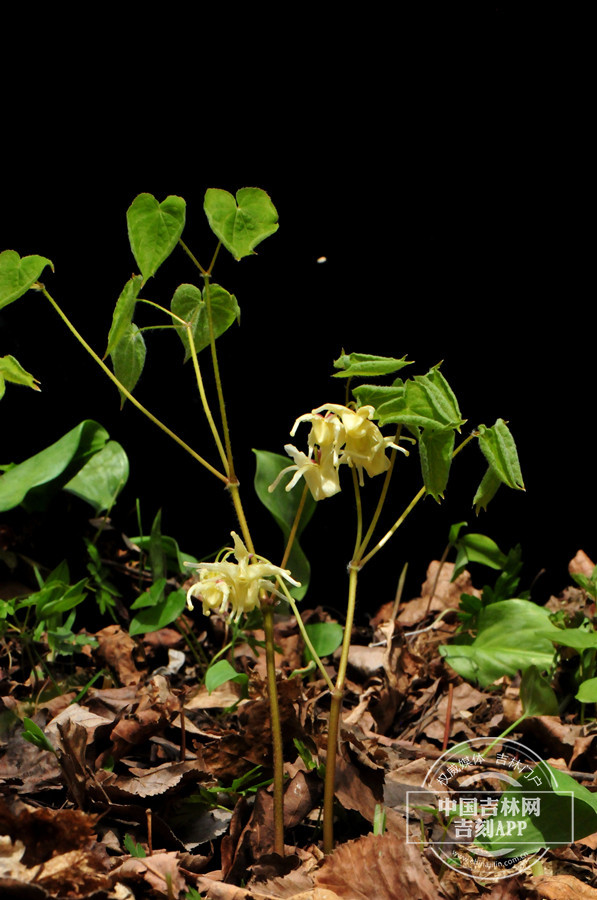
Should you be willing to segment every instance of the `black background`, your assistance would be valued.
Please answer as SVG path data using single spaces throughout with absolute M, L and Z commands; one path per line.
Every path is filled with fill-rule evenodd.
M 276 531 L 252 494 L 253 446 L 282 453 L 295 417 L 325 402 L 343 402 L 343 382 L 329 378 L 341 349 L 415 359 L 407 374 L 423 373 L 440 360 L 470 428 L 503 417 L 517 439 L 527 492 L 502 490 L 477 521 L 470 503 L 485 466 L 475 446 L 456 461 L 444 503 L 422 502 L 395 539 L 363 573 L 360 609 L 370 613 L 392 596 L 402 562 L 410 561 L 408 594 L 416 594 L 428 561 L 441 555 L 450 523 L 463 520 L 495 538 L 503 549 L 522 543 L 525 587 L 544 569 L 533 594 L 540 603 L 567 584 L 567 562 L 581 546 L 594 558 L 594 298 L 591 221 L 593 164 L 590 156 L 585 37 L 588 24 L 567 15 L 501 5 L 458 19 L 453 10 L 402 22 L 390 36 L 384 22 L 349 21 L 325 28 L 306 18 L 295 31 L 267 37 L 255 25 L 229 49 L 238 66 L 235 84 L 227 88 L 220 69 L 191 55 L 181 23 L 167 23 L 182 43 L 176 55 L 165 40 L 115 71 L 111 59 L 123 54 L 122 37 L 102 46 L 76 45 L 62 74 L 48 65 L 57 59 L 38 32 L 34 83 L 14 76 L 8 121 L 17 120 L 2 155 L 0 246 L 52 258 L 57 272 L 44 274 L 45 285 L 97 351 L 104 352 L 114 301 L 135 267 L 126 236 L 125 211 L 138 192 L 182 195 L 189 205 L 185 240 L 206 265 L 216 244 L 201 213 L 205 188 L 255 186 L 267 189 L 280 214 L 280 230 L 240 264 L 221 253 L 213 279 L 237 295 L 243 320 L 218 342 L 237 465 L 257 550 L 275 560 L 282 552 Z M 11 353 L 43 383 L 40 395 L 10 385 L 0 408 L 0 462 L 19 461 L 55 440 L 85 417 L 96 419 L 127 449 L 131 478 L 115 512 L 115 523 L 130 534 L 136 532 L 135 497 L 140 497 L 146 530 L 158 508 L 163 508 L 163 528 L 189 552 L 201 556 L 225 544 L 235 518 L 220 485 L 128 405 L 121 414 L 116 390 L 69 334 L 43 296 L 32 293 L 0 312 L 0 355 Z M 176 335 L 148 334 L 148 362 L 137 392 L 141 400 L 215 463 L 210 436 Z M 315 566 L 311 600 L 341 608 L 354 533 L 353 501 L 347 492 L 321 504 L 303 542 Z M 68 527 L 80 529 L 86 510 L 60 499 L 47 520 L 47 544 L 37 536 L 39 555 L 59 556 Z M 143 294 L 167 306 L 177 284 L 196 279 L 191 262 L 177 249 Z M 421 485 L 416 455 L 397 468 L 392 505 L 399 512 Z M 140 325 L 156 320 L 145 310 L 136 317 Z M 182 68 L 164 75 L 164 58 Z

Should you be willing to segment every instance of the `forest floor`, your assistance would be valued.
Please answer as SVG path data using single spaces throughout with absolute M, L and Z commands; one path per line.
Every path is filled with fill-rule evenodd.
M 289 677 L 304 665 L 302 640 L 293 617 L 278 618 L 275 632 L 285 755 L 285 856 L 274 854 L 271 742 L 262 633 L 237 642 L 227 657 L 238 671 L 248 674 L 248 686 L 228 681 L 209 693 L 202 681 L 204 663 L 228 641 L 227 624 L 218 616 L 182 615 L 177 625 L 132 638 L 124 622 L 82 632 L 78 652 L 33 666 L 20 637 L 7 629 L 0 645 L 0 897 L 27 900 L 58 898 L 117 900 L 146 897 L 233 900 L 448 900 L 483 897 L 493 900 L 597 898 L 597 833 L 547 852 L 532 869 L 492 881 L 477 880 L 442 863 L 430 844 L 431 817 L 407 815 L 407 792 L 421 789 L 430 769 L 446 749 L 464 741 L 498 736 L 521 716 L 518 678 L 503 677 L 486 691 L 467 683 L 448 666 L 438 652 L 459 627 L 456 613 L 461 592 L 475 592 L 467 571 L 451 584 L 452 565 L 432 561 L 419 596 L 381 607 L 367 626 L 355 627 L 338 752 L 334 853 L 325 858 L 321 849 L 322 766 L 325 762 L 329 691 L 319 673 Z M 597 765 L 597 728 L 593 719 L 581 725 L 577 707 L 568 714 L 530 717 L 510 735 L 593 792 Z M 583 591 L 571 587 L 557 601 L 558 608 L 582 608 L 592 618 L 595 608 Z M 23 739 L 25 717 L 41 728 L 54 753 Z M 306 622 L 330 621 L 329 613 L 320 608 L 303 610 Z M 4 580 L 0 594 L 5 603 L 19 587 Z M 590 573 L 593 565 L 581 554 L 570 564 Z M 134 564 L 124 551 L 117 564 L 134 571 Z M 324 659 L 332 679 L 336 670 L 336 656 Z

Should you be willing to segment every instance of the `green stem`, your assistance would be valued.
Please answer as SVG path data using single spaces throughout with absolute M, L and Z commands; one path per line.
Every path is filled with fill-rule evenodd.
M 297 621 L 298 626 L 304 641 L 314 661 L 319 669 L 331 692 L 334 693 L 335 687 L 326 671 L 322 661 L 315 650 L 309 636 L 295 601 L 282 579 L 278 579 L 278 583 L 284 592 Z
M 383 538 L 377 543 L 367 555 L 360 560 L 360 564 L 361 568 L 386 544 L 413 509 L 426 493 L 426 488 L 423 486 Z
M 275 666 L 274 631 L 274 610 L 272 605 L 264 604 L 263 609 L 267 674 L 272 740 L 273 763 L 274 831 L 274 849 L 277 854 L 284 857 L 284 807 L 283 784 L 283 748 Z
M 159 304 L 152 301 L 147 300 L 138 298 L 136 302 L 145 304 L 153 307 L 163 312 L 168 316 L 174 319 L 182 326 L 186 326 L 189 324 L 183 319 L 170 310 L 167 309 Z M 171 326 L 174 327 L 179 327 L 177 326 Z
M 528 717 L 528 713 L 523 713 L 523 715 L 502 732 L 483 752 L 481 755 L 484 759 L 492 749 L 505 737 L 510 733 Z
M 40 286 L 43 294 L 51 304 L 74 336 L 126 398 L 159 428 L 215 476 L 226 484 L 228 483 L 227 477 L 216 469 L 195 451 L 175 433 L 149 411 L 130 393 L 84 339 L 59 306 L 44 287 Z
M 206 270 L 202 266 L 185 243 L 179 237 L 179 243 L 183 249 L 187 254 L 194 264 L 199 270 L 202 274 L 206 274 Z
M 227 475 L 229 475 L 229 469 L 228 460 L 207 399 L 200 368 L 191 325 L 187 324 L 186 328 L 195 375 L 198 388 L 204 412 L 208 421 L 210 428 Z
M 357 525 L 355 545 L 353 552 L 353 560 L 357 557 L 361 543 L 363 522 L 361 497 L 360 493 L 360 489 L 357 472 L 355 467 L 352 467 L 353 486 L 354 486 L 356 510 L 357 514 Z
M 323 824 L 323 845 L 324 853 L 329 854 L 334 848 L 333 826 L 333 818 L 337 749 L 340 717 L 348 660 L 356 603 L 356 596 L 358 573 L 359 569 L 354 562 L 350 564 L 347 613 L 343 641 L 335 688 L 333 692 L 329 718 L 324 793 Z
M 362 556 L 366 549 L 370 541 L 384 505 L 394 468 L 397 452 L 396 448 L 392 448 L 390 459 L 390 465 L 386 473 L 381 493 L 373 516 L 368 530 L 363 541 L 358 547 L 359 555 Z M 399 426 L 394 439 L 394 443 L 397 443 L 401 432 L 401 426 Z
M 206 273 L 204 277 L 205 291 L 205 299 L 208 316 L 212 362 L 217 393 L 220 410 L 220 414 L 228 463 L 229 479 L 234 483 L 235 479 L 234 467 L 228 422 L 218 361 L 211 303 L 210 276 Z
M 279 855 L 284 856 L 283 747 L 276 678 L 274 638 L 274 618 L 273 605 L 264 598 L 261 605 L 264 621 L 267 679 L 270 709 L 274 780 L 274 842 L 275 850 Z M 211 302 L 210 279 L 212 270 L 220 248 L 219 242 L 208 270 L 204 270 L 185 244 L 181 241 L 181 245 L 202 273 L 204 280 L 204 295 L 208 317 L 212 362 L 224 439 L 224 449 L 218 436 L 217 442 L 228 476 L 228 486 L 243 537 L 249 552 L 255 553 L 254 547 L 239 492 L 239 484 L 235 474 L 230 435 L 218 360 Z M 215 436 L 216 430 L 214 425 L 212 430 Z

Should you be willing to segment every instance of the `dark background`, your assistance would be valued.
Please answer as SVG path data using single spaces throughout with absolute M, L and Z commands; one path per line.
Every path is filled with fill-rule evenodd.
M 460 402 L 467 429 L 506 418 L 518 444 L 527 493 L 501 490 L 477 521 L 470 503 L 485 467 L 476 446 L 457 460 L 444 503 L 422 502 L 395 539 L 362 574 L 361 609 L 370 613 L 393 595 L 400 567 L 409 560 L 408 594 L 416 595 L 429 560 L 441 556 L 450 523 L 461 520 L 496 539 L 503 549 L 522 543 L 525 587 L 540 573 L 534 596 L 541 602 L 568 584 L 567 563 L 580 547 L 595 558 L 594 505 L 594 293 L 591 257 L 592 161 L 589 157 L 585 33 L 587 23 L 503 5 L 463 22 L 451 16 L 404 23 L 393 42 L 379 21 L 359 38 L 360 22 L 350 22 L 350 40 L 303 25 L 285 68 L 283 51 L 249 89 L 217 103 L 199 91 L 202 114 L 189 105 L 189 59 L 177 90 L 156 94 L 149 75 L 132 68 L 111 84 L 104 47 L 101 79 L 84 69 L 85 103 L 75 97 L 73 75 L 53 81 L 52 105 L 22 128 L 4 152 L 1 183 L 0 246 L 52 258 L 57 272 L 43 274 L 46 286 L 97 351 L 104 353 L 114 302 L 135 267 L 126 235 L 125 211 L 138 192 L 182 195 L 189 205 L 185 239 L 206 266 L 216 243 L 201 212 L 206 187 L 267 189 L 280 214 L 280 231 L 258 247 L 258 255 L 237 263 L 222 252 L 213 279 L 237 295 L 243 319 L 218 342 L 238 471 L 258 551 L 275 559 L 282 553 L 275 528 L 252 495 L 253 447 L 281 452 L 295 417 L 325 402 L 343 402 L 343 382 L 329 378 L 341 349 L 415 359 L 405 374 L 422 373 L 439 361 Z M 115 523 L 130 534 L 136 533 L 135 498 L 140 497 L 145 529 L 161 506 L 164 528 L 189 552 L 201 556 L 224 544 L 235 520 L 220 485 L 128 405 L 121 414 L 116 390 L 71 337 L 43 296 L 32 293 L 0 312 L 0 355 L 11 353 L 43 383 L 40 395 L 10 385 L 0 408 L 0 462 L 19 461 L 55 440 L 85 417 L 97 419 L 125 446 L 131 462 L 131 478 L 114 514 Z M 150 333 L 146 369 L 137 391 L 140 400 L 215 463 L 216 458 L 178 337 Z M 303 541 L 315 565 L 311 601 L 342 607 L 355 518 L 349 490 L 343 496 L 322 503 Z M 167 306 L 177 284 L 196 279 L 191 262 L 177 249 L 143 294 Z M 415 454 L 397 468 L 392 505 L 399 512 L 420 486 Z M 58 554 L 63 514 L 75 522 L 86 512 L 60 501 L 49 517 L 47 555 Z M 145 309 L 136 318 L 139 325 L 157 321 Z M 304 445 L 307 426 L 294 443 Z

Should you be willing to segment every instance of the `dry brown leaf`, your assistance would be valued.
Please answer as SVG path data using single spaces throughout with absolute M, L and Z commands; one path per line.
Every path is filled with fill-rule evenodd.
M 27 866 L 44 863 L 56 854 L 63 854 L 69 851 L 89 848 L 95 840 L 95 825 L 98 817 L 78 810 L 70 809 L 56 810 L 49 808 L 30 807 L 18 802 L 10 805 L 0 798 L 0 834 L 9 834 L 14 841 L 21 841 L 26 848 L 22 863 Z
M 199 709 L 220 708 L 224 709 L 232 706 L 239 701 L 241 693 L 241 686 L 233 682 L 226 682 L 215 689 L 210 693 L 204 685 L 201 685 L 197 691 L 193 693 L 192 697 L 185 702 L 184 707 L 185 711 L 191 711 Z
M 520 726 L 520 731 L 525 735 L 529 734 L 541 744 L 543 757 L 563 758 L 567 765 L 572 755 L 575 742 L 580 733 L 581 726 L 565 723 L 557 716 L 536 716 L 523 721 Z
M 86 708 L 76 703 L 72 703 L 56 715 L 48 724 L 44 730 L 47 736 L 55 746 L 59 738 L 59 726 L 64 725 L 67 721 L 74 722 L 84 727 L 87 733 L 86 743 L 89 744 L 93 741 L 95 730 L 101 725 L 111 725 L 112 719 L 97 715 Z
M 427 570 L 427 577 L 422 587 L 421 597 L 411 600 L 405 604 L 398 617 L 398 622 L 404 626 L 410 626 L 418 623 L 425 617 L 428 607 L 432 611 L 441 611 L 447 608 L 458 609 L 460 602 L 462 592 L 476 596 L 480 596 L 481 592 L 474 588 L 472 582 L 470 574 L 466 570 L 461 573 L 455 581 L 451 583 L 454 567 L 452 563 L 445 562 L 442 567 L 436 587 L 435 583 L 440 563 L 436 560 L 431 562 Z M 430 605 L 429 602 L 432 591 L 434 591 Z
M 186 887 L 186 882 L 178 866 L 178 852 L 159 852 L 144 858 L 132 857 L 126 860 L 110 872 L 110 879 L 113 884 L 119 881 L 130 882 L 134 883 L 144 881 L 155 891 L 167 897 L 177 897 Z
M 581 548 L 569 563 L 568 570 L 570 574 L 582 574 L 588 577 L 590 577 L 595 567 L 595 564 Z
M 284 823 L 286 828 L 293 828 L 301 822 L 310 811 L 318 805 L 322 790 L 321 778 L 314 772 L 306 773 L 300 770 L 291 780 L 285 788 L 284 801 Z
M 134 661 L 134 655 L 137 649 L 134 640 L 118 625 L 109 625 L 95 634 L 99 643 L 98 655 L 105 660 L 106 664 L 116 672 L 122 685 L 138 684 L 143 675 L 138 671 Z
M 205 900 L 344 900 L 330 889 L 316 887 L 299 893 L 290 894 L 286 893 L 272 892 L 268 887 L 256 885 L 248 889 L 238 888 L 233 885 L 213 880 L 205 876 L 199 876 L 196 886 L 198 890 L 207 891 Z
M 315 875 L 316 886 L 333 890 L 341 900 L 396 900 L 399 896 L 421 900 L 437 900 L 445 896 L 436 879 L 434 884 L 425 871 L 422 854 L 414 844 L 407 843 L 390 832 L 380 836 L 368 835 L 340 846 L 324 863 L 322 867 Z
M 543 876 L 529 877 L 526 882 L 527 886 L 535 892 L 530 896 L 529 900 L 597 900 L 597 890 L 569 875 L 549 875 Z
M 166 763 L 150 769 L 131 769 L 131 776 L 120 776 L 112 772 L 101 770 L 97 776 L 99 782 L 109 796 L 126 798 L 137 797 L 144 798 L 167 794 L 175 789 L 182 781 L 193 782 L 206 779 L 206 774 L 198 763 L 194 761 L 188 761 L 177 763 Z

